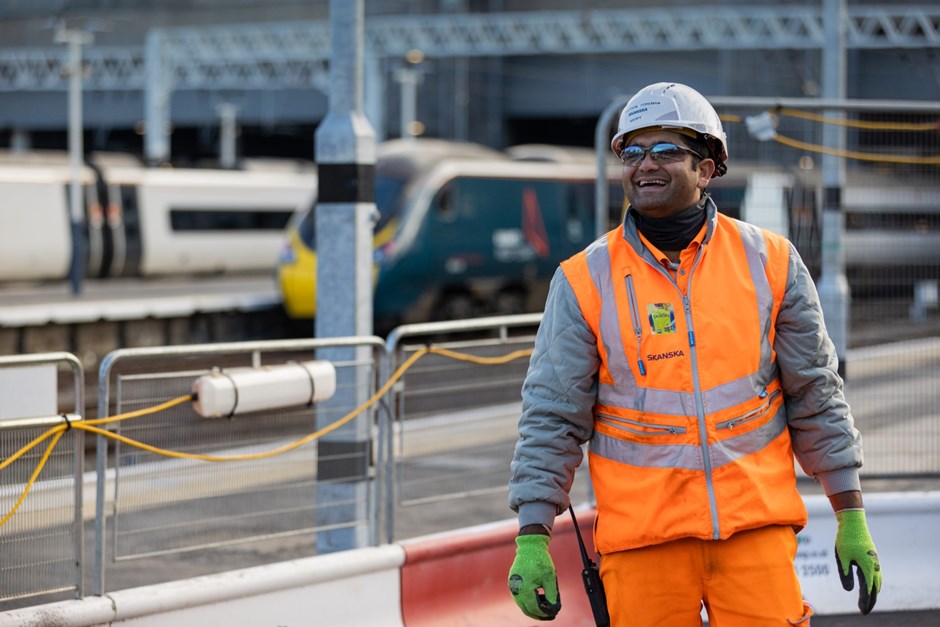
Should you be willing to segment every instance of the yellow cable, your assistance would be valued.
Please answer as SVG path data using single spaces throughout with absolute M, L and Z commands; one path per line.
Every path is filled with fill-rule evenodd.
M 74 423 L 74 427 L 113 439 L 149 452 L 173 458 L 197 460 L 212 462 L 241 461 L 265 459 L 293 450 L 342 427 L 378 401 L 415 361 L 427 354 L 431 349 L 423 348 L 412 355 L 403 363 L 389 379 L 370 399 L 360 406 L 333 423 L 300 439 L 272 450 L 256 453 L 226 456 L 219 456 L 173 451 L 152 446 L 103 429 L 98 428 L 90 424 Z
M 774 111 L 780 115 L 805 119 L 827 124 L 871 130 L 921 131 L 940 131 L 940 121 L 919 123 L 891 122 L 884 122 L 853 120 L 842 118 L 835 118 L 790 108 L 779 108 Z
M 24 501 L 34 483 L 50 456 L 54 447 L 65 431 L 65 426 L 58 426 L 53 429 L 58 429 L 53 439 L 49 444 L 16 503 L 13 507 L 0 521 L 0 526 L 3 526 L 15 513 Z
M 77 427 L 79 424 L 96 425 L 112 423 L 155 413 L 168 409 L 189 400 L 193 399 L 191 393 L 165 402 L 155 406 L 108 417 L 90 420 L 72 425 Z
M 429 352 L 438 354 L 449 357 L 456 360 L 469 362 L 484 365 L 498 365 L 510 362 L 521 357 L 530 355 L 533 349 L 521 349 L 500 357 L 481 357 L 458 352 L 447 349 L 435 347 L 429 347 Z
M 778 134 L 773 138 L 779 143 L 792 147 L 813 152 L 833 155 L 862 161 L 922 165 L 940 165 L 940 156 L 930 156 L 922 157 L 873 153 L 843 150 L 812 144 Z M 774 114 L 783 115 L 843 126 L 872 130 L 927 131 L 940 131 L 940 121 L 920 123 L 881 122 L 860 121 L 829 117 L 795 109 L 781 107 L 774 110 Z M 726 122 L 742 123 L 742 116 L 731 114 L 720 114 L 720 119 Z
M 873 153 L 867 153 L 837 149 L 808 143 L 777 134 L 773 139 L 784 145 L 804 150 L 859 160 L 877 162 L 910 164 L 931 165 L 940 165 L 940 156 L 932 156 L 920 157 L 897 155 L 888 155 Z
M 12 455 L 1 462 L 0 463 L 0 470 L 3 470 L 23 455 L 39 444 L 53 435 L 58 429 L 63 431 L 66 429 L 65 425 L 57 425 L 36 438 Z
M 406 359 L 370 399 L 335 422 L 298 440 L 269 451 L 241 455 L 219 456 L 173 451 L 156 447 L 98 427 L 97 425 L 107 424 L 151 414 L 171 408 L 192 399 L 192 395 L 184 395 L 155 406 L 114 416 L 87 421 L 78 421 L 71 423 L 71 427 L 106 437 L 149 452 L 171 458 L 198 460 L 212 462 L 257 460 L 269 458 L 295 449 L 338 429 L 378 402 L 417 360 L 430 353 L 434 353 L 454 359 L 485 365 L 500 365 L 533 353 L 531 349 L 522 349 L 497 357 L 480 357 L 432 346 L 420 349 Z M 65 425 L 56 425 L 23 447 L 13 455 L 0 463 L 0 471 L 49 437 L 53 438 L 14 507 L 0 522 L 0 526 L 6 523 L 21 505 L 58 441 L 69 428 Z

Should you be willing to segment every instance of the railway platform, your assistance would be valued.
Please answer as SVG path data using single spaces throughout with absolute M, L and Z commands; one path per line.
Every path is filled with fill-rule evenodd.
M 250 339 L 274 339 L 291 336 L 298 324 L 284 314 L 273 276 L 268 274 L 224 275 L 130 279 L 85 280 L 79 294 L 72 294 L 69 282 L 3 284 L 0 288 L 0 355 L 7 355 L 67 350 L 79 356 L 87 373 L 94 373 L 99 359 L 112 350 L 122 348 Z
M 79 294 L 72 294 L 69 282 L 29 284 L 13 284 L 0 288 L 0 327 L 7 328 L 56 324 L 78 324 L 102 321 L 123 321 L 150 318 L 170 318 L 202 313 L 241 311 L 254 311 L 280 305 L 280 300 L 272 275 L 234 275 L 174 278 L 85 280 Z

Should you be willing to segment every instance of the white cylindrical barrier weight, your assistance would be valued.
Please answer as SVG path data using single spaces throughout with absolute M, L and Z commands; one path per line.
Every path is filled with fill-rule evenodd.
M 329 361 L 313 361 L 255 368 L 244 368 L 213 372 L 198 378 L 193 384 L 193 392 L 197 395 L 192 407 L 201 416 L 207 418 L 226 417 L 260 411 L 307 405 L 330 398 L 335 393 L 336 375 L 334 366 Z

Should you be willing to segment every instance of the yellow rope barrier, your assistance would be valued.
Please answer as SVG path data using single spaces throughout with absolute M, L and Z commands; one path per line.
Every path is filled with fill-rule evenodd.
M 812 152 L 837 156 L 861 161 L 919 165 L 940 165 L 940 155 L 920 156 L 894 155 L 844 150 L 805 142 L 776 133 L 774 140 L 783 145 Z M 917 123 L 860 121 L 827 116 L 785 107 L 780 107 L 773 110 L 773 114 L 809 120 L 822 123 L 869 130 L 886 130 L 920 132 L 933 131 L 940 131 L 940 121 Z M 741 123 L 745 119 L 739 114 L 719 114 L 721 121 L 732 123 Z
M 521 349 L 503 356 L 495 357 L 481 357 L 458 352 L 447 349 L 435 347 L 427 348 L 428 352 L 442 355 L 456 360 L 474 363 L 482 365 L 500 365 L 530 355 L 533 351 L 530 349 Z
M 150 445 L 98 427 L 108 424 L 152 414 L 171 408 L 193 399 L 193 395 L 184 395 L 155 406 L 114 416 L 86 421 L 79 421 L 54 426 L 0 463 L 0 471 L 5 468 L 47 439 L 52 439 L 26 485 L 16 504 L 0 521 L 0 527 L 11 518 L 23 502 L 59 440 L 69 428 L 79 429 L 117 441 L 165 457 L 213 462 L 244 461 L 270 458 L 293 450 L 337 430 L 377 403 L 416 361 L 428 354 L 437 354 L 457 360 L 486 365 L 500 365 L 531 354 L 532 349 L 522 349 L 497 357 L 481 357 L 437 347 L 429 346 L 418 350 L 406 359 L 380 388 L 364 403 L 333 423 L 304 437 L 272 450 L 248 454 L 220 456 L 174 451 Z
M 32 486 L 43 468 L 56 444 L 65 431 L 65 427 L 61 427 L 61 431 L 55 432 L 52 440 L 49 444 L 27 483 L 22 493 L 13 507 L 0 521 L 0 526 L 2 526 L 14 515 L 26 498 Z
M 888 130 L 917 132 L 932 131 L 940 131 L 940 121 L 918 123 L 866 121 L 832 117 L 790 108 L 779 108 L 774 111 L 779 115 L 809 120 L 827 124 L 870 130 Z
M 58 429 L 63 431 L 67 428 L 63 425 L 57 425 L 57 426 L 34 439 L 15 453 L 1 462 L 0 463 L 0 470 L 3 470 L 23 455 L 42 442 L 55 434 Z
M 865 161 L 894 163 L 928 165 L 940 165 L 940 156 L 926 156 L 922 157 L 898 155 L 889 155 L 874 153 L 868 153 L 844 150 L 804 142 L 778 134 L 774 135 L 774 141 L 784 145 L 804 150 Z

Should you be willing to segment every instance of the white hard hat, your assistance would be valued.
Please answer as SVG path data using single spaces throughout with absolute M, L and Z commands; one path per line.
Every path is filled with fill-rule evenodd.
M 629 100 L 620 115 L 617 132 L 611 142 L 611 149 L 619 157 L 625 141 L 632 132 L 648 129 L 678 130 L 687 129 L 702 137 L 708 146 L 709 156 L 716 164 L 715 176 L 720 176 L 726 172 L 727 148 L 727 139 L 718 115 L 713 106 L 697 91 L 683 84 L 660 82 L 643 88 Z

